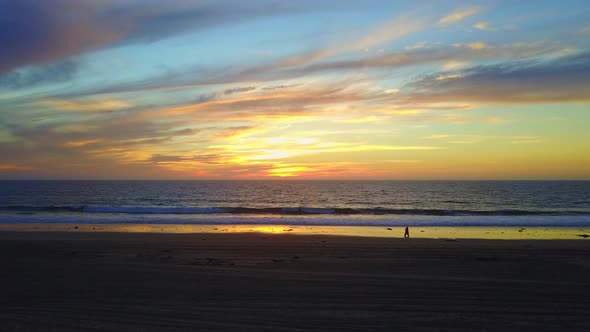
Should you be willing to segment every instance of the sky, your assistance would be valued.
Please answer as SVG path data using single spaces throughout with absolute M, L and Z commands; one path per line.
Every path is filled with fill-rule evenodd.
M 540 1 L 390 1 L 170 0 L 0 0 L 0 179 L 590 179 L 590 6 L 586 0 Z

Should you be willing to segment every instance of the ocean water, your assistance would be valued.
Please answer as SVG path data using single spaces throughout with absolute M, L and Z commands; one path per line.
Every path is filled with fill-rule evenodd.
M 285 181 L 268 181 L 0 181 L 0 223 L 92 223 L 183 224 L 254 224 L 400 226 L 525 226 L 590 227 L 590 181 Z

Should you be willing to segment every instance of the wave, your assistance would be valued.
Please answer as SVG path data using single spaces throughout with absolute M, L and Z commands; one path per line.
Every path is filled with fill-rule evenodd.
M 512 209 L 490 210 L 473 210 L 463 209 L 459 210 L 439 209 L 411 209 L 369 208 L 337 208 L 315 207 L 270 207 L 266 208 L 248 207 L 165 207 L 143 206 L 113 206 L 91 205 L 75 205 L 71 206 L 0 206 L 0 211 L 11 212 L 19 214 L 46 213 L 83 213 L 124 214 L 164 215 L 169 214 L 178 215 L 238 214 L 253 215 L 377 215 L 393 215 L 452 216 L 576 216 L 590 216 L 590 211 L 582 210 L 520 210 Z

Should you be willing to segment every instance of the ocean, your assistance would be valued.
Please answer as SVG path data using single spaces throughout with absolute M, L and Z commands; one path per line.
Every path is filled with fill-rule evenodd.
M 112 224 L 253 224 L 379 226 L 502 226 L 590 227 L 590 181 L 326 181 L 262 180 L 258 181 L 0 181 L 0 223 L 67 223 Z

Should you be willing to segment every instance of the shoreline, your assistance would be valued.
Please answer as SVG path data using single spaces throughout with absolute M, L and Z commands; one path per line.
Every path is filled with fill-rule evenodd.
M 376 238 L 403 238 L 405 226 L 322 226 L 290 225 L 273 224 L 265 225 L 237 224 L 233 225 L 173 224 L 108 224 L 52 223 L 0 223 L 0 232 L 65 232 L 150 233 L 239 233 L 287 234 L 298 235 L 318 235 L 353 236 Z M 435 226 L 415 227 L 410 227 L 410 238 L 441 239 L 479 239 L 502 240 L 581 240 L 590 239 L 590 227 L 552 227 L 540 226 L 524 227 L 502 226 Z

